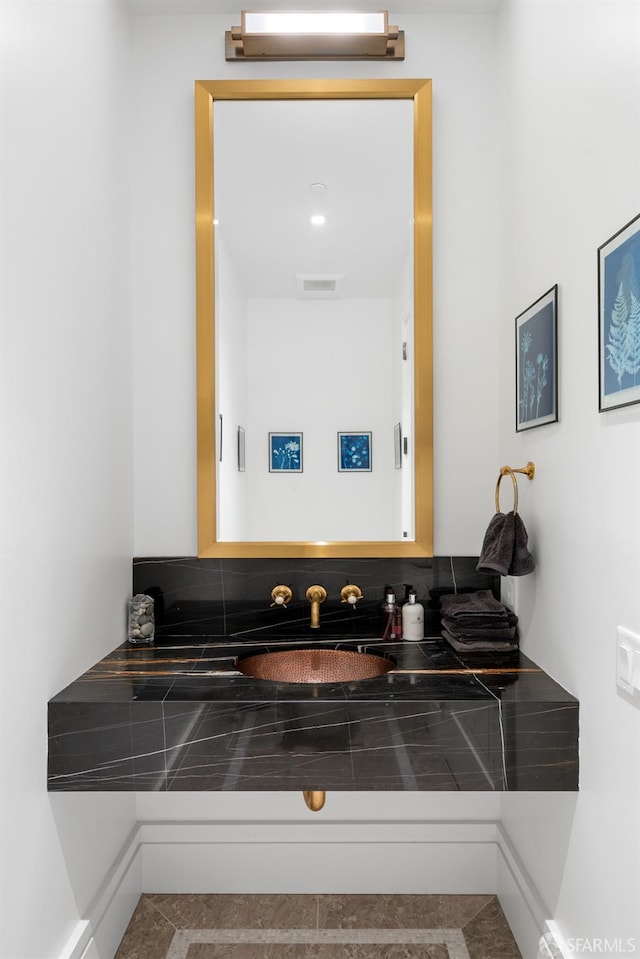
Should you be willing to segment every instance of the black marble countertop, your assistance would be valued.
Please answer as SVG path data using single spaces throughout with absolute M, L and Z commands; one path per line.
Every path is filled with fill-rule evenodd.
M 251 636 L 199 636 L 192 622 L 176 636 L 176 623 L 164 626 L 152 647 L 121 645 L 58 694 L 49 703 L 49 790 L 225 790 L 252 789 L 575 790 L 578 786 L 578 701 L 521 652 L 458 654 L 436 635 L 420 643 L 386 642 L 358 635 L 331 637 L 329 624 L 312 639 L 293 623 L 273 638 L 260 628 Z M 293 646 L 357 649 L 393 658 L 394 669 L 379 678 L 338 683 L 294 684 L 253 679 L 236 671 L 236 661 L 249 653 L 287 649 Z
M 376 639 L 312 641 L 292 636 L 249 644 L 226 637 L 211 637 L 205 641 L 166 640 L 150 646 L 121 645 L 53 698 L 51 703 L 110 702 L 277 702 L 312 698 L 316 701 L 403 700 L 482 701 L 575 703 L 576 699 L 521 652 L 464 654 L 455 651 L 442 639 L 434 638 L 419 642 L 385 642 Z M 272 652 L 291 648 L 350 649 L 386 656 L 394 662 L 393 670 L 381 677 L 359 681 L 313 684 L 289 683 L 256 679 L 244 675 L 235 668 L 238 659 L 260 652 Z

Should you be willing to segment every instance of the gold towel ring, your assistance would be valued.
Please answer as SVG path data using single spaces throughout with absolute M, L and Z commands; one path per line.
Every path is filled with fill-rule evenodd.
M 509 474 L 513 482 L 514 494 L 513 513 L 516 514 L 518 509 L 518 488 L 517 481 L 514 470 L 507 466 L 503 466 L 500 471 L 496 486 L 495 495 L 495 502 L 496 512 L 499 513 L 500 511 L 499 490 L 502 477 Z

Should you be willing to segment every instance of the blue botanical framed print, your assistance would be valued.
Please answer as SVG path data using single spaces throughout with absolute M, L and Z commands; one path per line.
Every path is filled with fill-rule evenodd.
M 371 455 L 371 432 L 357 433 L 338 432 L 338 472 L 367 472 L 372 470 Z
M 599 341 L 599 412 L 640 402 L 640 215 L 632 220 L 598 249 Z
M 558 287 L 556 284 L 516 318 L 516 431 L 521 431 L 558 421 L 557 385 L 557 319 Z
M 302 452 L 303 434 L 299 432 L 269 432 L 269 472 L 276 472 L 301 473 L 303 469 Z

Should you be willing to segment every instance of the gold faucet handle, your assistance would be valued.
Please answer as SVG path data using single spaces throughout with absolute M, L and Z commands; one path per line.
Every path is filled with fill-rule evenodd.
M 341 591 L 341 603 L 348 603 L 355 606 L 359 600 L 363 598 L 363 594 L 358 586 L 352 584 L 348 584 L 343 587 Z
M 292 590 L 287 585 L 278 585 L 272 589 L 271 594 L 272 600 L 271 607 L 276 606 L 284 606 L 286 607 L 292 598 Z

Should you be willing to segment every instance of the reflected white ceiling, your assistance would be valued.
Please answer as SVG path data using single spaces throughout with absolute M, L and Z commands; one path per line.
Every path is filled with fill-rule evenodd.
M 228 250 L 246 297 L 288 297 L 297 296 L 296 275 L 344 275 L 342 296 L 386 297 L 397 295 L 399 278 L 411 249 L 413 206 L 413 104 L 411 100 L 215 102 L 214 110 L 215 217 L 219 220 L 218 233 Z M 324 214 L 328 220 L 324 226 L 312 226 L 309 221 L 310 214 Z M 310 187 L 322 182 L 327 190 L 317 197 Z

